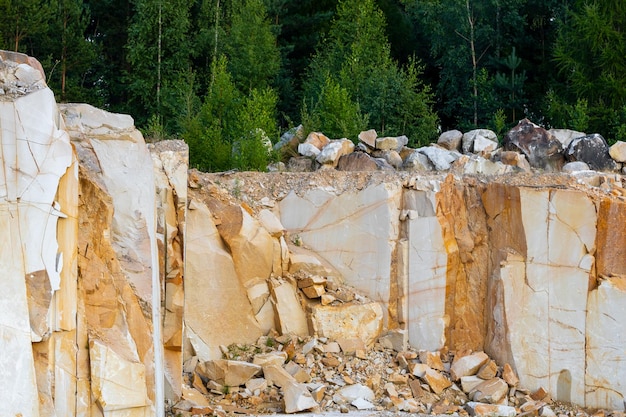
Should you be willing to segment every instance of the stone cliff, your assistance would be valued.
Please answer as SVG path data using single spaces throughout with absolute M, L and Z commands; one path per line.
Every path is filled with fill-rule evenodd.
M 0 53 L 0 222 L 0 266 L 5 286 L 0 298 L 0 416 L 164 416 L 166 403 L 203 404 L 202 394 L 217 387 L 242 385 L 238 372 L 258 375 L 261 371 L 283 391 L 288 412 L 315 408 L 320 387 L 307 387 L 285 375 L 282 365 L 220 362 L 232 346 L 244 347 L 289 336 L 306 342 L 310 337 L 339 342 L 336 348 L 361 358 L 386 338 L 400 337 L 400 352 L 408 345 L 426 352 L 455 352 L 452 368 L 431 363 L 433 368 L 453 372 L 440 388 L 450 387 L 463 359 L 483 350 L 500 365 L 508 364 L 519 377 L 519 388 L 535 392 L 544 389 L 552 398 L 594 408 L 623 410 L 626 391 L 626 233 L 626 192 L 622 175 L 590 172 L 582 179 L 566 174 L 510 174 L 502 176 L 418 175 L 404 171 L 205 174 L 188 170 L 186 146 L 178 140 L 147 145 L 129 116 L 113 114 L 85 105 L 57 105 L 35 60 L 19 54 Z M 422 378 L 438 396 L 431 370 L 420 374 L 413 367 L 435 359 L 408 357 L 413 379 Z M 293 343 L 285 339 L 285 358 L 292 354 Z M 324 356 L 325 366 L 332 366 L 332 356 Z

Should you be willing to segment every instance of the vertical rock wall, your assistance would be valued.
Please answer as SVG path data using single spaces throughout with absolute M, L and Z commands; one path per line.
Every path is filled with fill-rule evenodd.
M 73 353 L 76 349 L 75 314 L 76 310 L 75 275 L 67 266 L 75 262 L 76 231 L 75 224 L 76 202 L 70 192 L 77 186 L 69 136 L 63 129 L 52 92 L 45 85 L 43 73 L 28 65 L 29 58 L 19 54 L 0 53 L 0 204 L 0 272 L 3 288 L 0 298 L 0 407 L 0 415 L 38 416 L 59 413 L 73 414 L 75 402 L 73 395 L 76 382 Z

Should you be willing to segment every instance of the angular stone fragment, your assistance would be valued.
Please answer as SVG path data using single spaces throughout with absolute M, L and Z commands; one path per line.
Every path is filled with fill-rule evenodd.
M 485 380 L 475 375 L 470 375 L 472 376 L 464 376 L 460 378 L 461 383 L 461 387 L 464 392 L 469 394 L 474 388 L 484 382 Z
M 319 150 L 321 151 L 324 147 L 330 143 L 330 139 L 322 133 L 318 132 L 311 132 L 307 137 L 304 143 L 313 145 L 315 147 Z
M 437 370 L 442 371 L 445 369 L 439 352 L 421 351 L 419 353 L 419 358 L 421 363 L 425 364 L 431 368 Z
M 484 352 L 475 352 L 477 353 L 470 354 L 454 360 L 451 367 L 450 371 L 451 377 L 453 381 L 457 381 L 464 376 L 475 375 L 478 370 L 490 359 Z
M 390 330 L 384 335 L 379 338 L 379 342 L 384 348 L 392 349 L 397 352 L 402 352 L 407 350 L 408 340 L 408 334 L 406 330 L 402 329 L 398 329 L 394 330 Z
M 288 282 L 276 279 L 270 279 L 270 286 L 275 313 L 276 326 L 282 335 L 291 333 L 306 337 L 309 333 L 306 315 L 298 298 L 295 286 Z
M 351 403 L 356 400 L 360 398 L 364 399 L 368 401 L 374 401 L 375 395 L 373 391 L 369 388 L 361 384 L 355 384 L 351 385 L 348 385 L 337 390 L 333 397 L 333 401 L 337 403 Z
M 434 393 L 439 394 L 452 385 L 452 382 L 446 377 L 444 375 L 433 369 L 427 368 L 423 377 L 423 378 L 428 384 L 430 386 Z
M 264 209 L 258 213 L 257 217 L 261 225 L 269 232 L 272 237 L 276 238 L 280 238 L 284 232 L 284 228 L 280 222 L 280 221 L 272 211 Z
M 204 373 L 208 379 L 212 380 L 222 385 L 233 387 L 243 385 L 248 381 L 261 372 L 262 366 L 248 362 L 229 360 L 220 359 L 218 360 L 207 361 L 204 365 Z
M 451 130 L 442 133 L 439 137 L 437 143 L 438 145 L 443 147 L 449 150 L 455 150 L 460 151 L 461 149 L 462 141 L 463 137 L 463 133 L 457 130 Z
M 300 143 L 298 146 L 298 153 L 303 156 L 306 157 L 313 158 L 317 157 L 320 153 L 321 152 L 319 148 L 314 145 L 310 143 Z
M 493 140 L 482 136 L 477 136 L 474 141 L 473 150 L 474 148 L 474 153 L 480 154 L 481 153 L 488 153 L 494 151 L 498 146 L 497 140 Z
M 499 403 L 507 394 L 509 390 L 508 384 L 500 378 L 492 378 L 494 379 L 487 380 L 476 386 L 470 391 L 469 396 L 473 401 L 494 404 Z
M 490 360 L 481 367 L 476 375 L 480 378 L 487 380 L 494 378 L 497 375 L 498 367 L 494 360 Z
M 262 367 L 269 365 L 275 365 L 281 367 L 286 362 L 287 358 L 287 353 L 283 351 L 274 351 L 268 353 L 255 355 L 253 359 L 253 364 L 259 365 Z
M 324 285 L 313 285 L 311 286 L 302 288 L 303 293 L 310 299 L 320 298 L 325 292 L 325 288 Z
M 477 402 L 472 402 L 465 403 L 465 408 L 471 416 L 476 417 L 514 417 L 518 414 L 514 407 L 502 405 L 488 404 Z
M 505 363 L 503 367 L 502 378 L 506 381 L 509 386 L 516 387 L 519 382 L 519 380 L 515 372 L 510 365 L 511 364 Z
M 480 141 L 488 140 L 492 142 L 497 142 L 497 138 L 496 134 L 492 131 L 487 129 L 476 129 L 465 133 L 462 138 L 462 151 L 466 154 L 472 152 L 477 152 L 474 148 L 475 141 L 478 139 Z
M 366 304 L 347 304 L 336 306 L 312 306 L 310 317 L 313 332 L 319 336 L 339 340 L 337 339 L 356 338 L 362 340 L 366 346 L 371 346 L 377 339 L 382 329 L 383 321 L 383 314 L 381 305 L 378 303 L 368 303 Z
M 566 149 L 572 140 L 581 137 L 586 136 L 586 133 L 576 131 L 567 129 L 551 129 L 547 131 L 551 134 L 562 143 L 564 149 Z

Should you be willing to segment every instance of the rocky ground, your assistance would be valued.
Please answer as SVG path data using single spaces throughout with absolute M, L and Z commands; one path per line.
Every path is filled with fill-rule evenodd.
M 586 410 L 574 405 L 555 402 L 542 389 L 532 392 L 519 386 L 517 377 L 509 364 L 496 363 L 483 352 L 420 351 L 406 344 L 406 336 L 402 331 L 392 330 L 367 346 L 348 340 L 273 334 L 262 336 L 255 344 L 222 346 L 223 359 L 203 362 L 192 356 L 184 365 L 185 388 L 182 401 L 168 405 L 168 416 L 199 416 L 254 415 L 292 413 L 308 416 L 334 416 L 347 413 L 358 416 L 447 415 L 574 417 L 624 417 L 624 411 L 608 410 Z M 204 195 L 228 203 L 239 203 L 253 213 L 273 205 L 291 192 L 301 193 L 312 188 L 333 190 L 338 194 L 385 182 L 401 182 L 409 189 L 416 174 L 400 171 L 371 171 L 358 174 L 329 170 L 301 173 L 280 172 L 270 173 L 233 172 L 206 174 L 191 170 L 188 184 L 198 196 Z M 580 174 L 557 173 L 553 174 L 518 173 L 492 177 L 466 175 L 458 180 L 479 183 L 495 182 L 541 188 L 545 187 L 579 189 L 599 196 L 610 194 L 623 200 L 626 196 L 625 176 L 588 172 Z M 297 275 L 282 277 L 293 281 L 299 289 L 301 298 L 308 302 L 332 304 L 367 303 L 367 299 L 349 288 L 324 277 Z M 431 174 L 440 179 L 443 174 Z
M 500 366 L 482 352 L 432 352 L 418 351 L 403 344 L 400 332 L 390 332 L 369 348 L 355 346 L 344 340 L 335 341 L 324 338 L 301 338 L 284 335 L 262 336 L 256 344 L 223 346 L 223 360 L 199 363 L 195 356 L 184 364 L 186 382 L 190 388 L 184 392 L 185 399 L 169 408 L 169 416 L 223 416 L 240 414 L 257 415 L 307 411 L 306 416 L 322 415 L 331 416 L 347 413 L 359 416 L 424 415 L 554 416 L 565 417 L 605 416 L 624 417 L 624 411 L 598 410 L 585 410 L 572 405 L 553 402 L 544 390 L 530 392 L 518 386 L 517 378 L 508 364 Z

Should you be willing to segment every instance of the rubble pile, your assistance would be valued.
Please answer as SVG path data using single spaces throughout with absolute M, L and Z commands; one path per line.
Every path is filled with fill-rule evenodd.
M 395 330 L 381 337 L 369 349 L 364 346 L 355 349 L 351 344 L 322 337 L 302 337 L 275 333 L 260 337 L 255 344 L 234 344 L 222 347 L 223 359 L 202 362 L 195 355 L 184 363 L 184 379 L 183 398 L 169 409 L 172 416 L 220 416 L 240 414 L 294 413 L 309 410 L 316 413 L 339 412 L 344 413 L 362 410 L 397 413 L 401 412 L 439 415 L 502 416 L 582 417 L 587 415 L 624 417 L 621 411 L 593 413 L 552 400 L 546 390 L 542 388 L 532 392 L 519 386 L 519 379 L 508 363 L 500 366 L 483 352 L 419 351 L 407 345 L 404 331 Z
M 406 136 L 390 137 L 379 137 L 375 130 L 362 131 L 354 143 L 348 139 L 330 139 L 320 132 L 311 132 L 306 137 L 302 125 L 292 129 L 284 134 L 274 148 L 288 157 L 287 164 L 280 163 L 270 166 L 270 170 L 280 171 L 285 170 L 294 172 L 324 169 L 335 169 L 341 171 L 405 171 L 422 173 L 437 172 L 453 172 L 459 174 L 476 174 L 497 175 L 535 171 L 552 172 L 608 171 L 613 172 L 623 170 L 625 142 L 618 142 L 610 147 L 605 139 L 599 134 L 588 134 L 566 129 L 544 129 L 526 118 L 499 139 L 494 131 L 486 129 L 475 129 L 464 133 L 457 130 L 446 131 L 441 134 L 436 143 L 416 148 L 409 147 L 409 140 Z

